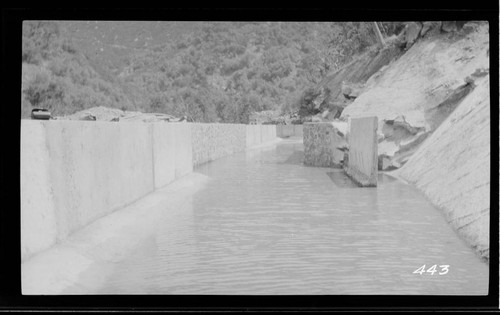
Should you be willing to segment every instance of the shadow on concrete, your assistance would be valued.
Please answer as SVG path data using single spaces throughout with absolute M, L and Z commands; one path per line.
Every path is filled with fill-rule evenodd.
M 344 173 L 344 171 L 339 171 L 335 172 L 328 172 L 326 173 L 338 188 L 360 188 L 357 184 Z

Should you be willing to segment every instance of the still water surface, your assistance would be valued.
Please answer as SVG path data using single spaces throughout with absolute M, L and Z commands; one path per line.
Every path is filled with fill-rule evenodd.
M 458 237 L 447 224 L 443 215 L 435 208 L 414 188 L 387 175 L 379 174 L 379 188 L 357 188 L 339 169 L 308 167 L 303 165 L 303 145 L 299 139 L 290 139 L 270 147 L 251 150 L 202 165 L 194 171 L 211 177 L 211 182 L 202 190 L 189 197 L 183 206 L 167 214 L 158 222 L 155 232 L 127 259 L 117 265 L 114 272 L 100 293 L 126 294 L 222 294 L 263 295 L 267 294 L 306 295 L 368 294 L 429 295 L 483 295 L 488 293 L 488 265 L 482 262 Z M 438 264 L 436 273 L 413 274 L 413 271 L 425 264 L 427 268 Z M 439 275 L 440 265 L 449 265 L 447 274 Z

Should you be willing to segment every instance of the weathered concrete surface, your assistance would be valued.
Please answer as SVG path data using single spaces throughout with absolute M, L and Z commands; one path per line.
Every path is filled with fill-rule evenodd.
M 285 138 L 295 136 L 303 136 L 303 125 L 297 125 L 293 124 L 291 125 L 276 125 L 276 135 L 281 138 Z
M 191 124 L 192 128 L 193 165 L 193 167 L 234 153 L 243 151 L 247 148 L 250 148 L 274 141 L 276 138 L 276 125 L 254 125 L 232 124 Z
M 22 121 L 22 132 L 25 136 L 22 141 L 22 156 L 23 166 L 21 174 L 22 182 L 21 192 L 23 220 L 21 230 L 23 242 L 22 246 L 23 260 L 39 250 L 52 246 L 55 242 L 63 240 L 70 234 L 89 223 L 154 191 L 153 168 L 153 159 L 151 147 L 151 129 L 149 125 L 132 123 L 120 124 L 101 122 L 67 121 L 28 121 Z M 42 191 L 33 188 L 29 178 L 33 178 L 43 185 Z M 36 220 L 41 214 L 45 218 L 39 228 L 31 228 L 40 223 Z M 43 137 L 28 137 L 42 130 Z M 43 157 L 40 164 L 35 158 L 39 156 Z
M 261 125 L 261 143 L 266 143 L 272 141 L 276 138 L 276 125 Z
M 257 145 L 261 143 L 261 141 L 262 127 L 261 129 L 259 125 L 257 128 L 254 128 L 254 137 L 255 141 L 254 145 Z
M 184 123 L 173 123 L 175 144 L 175 170 L 176 178 L 179 178 L 193 171 L 193 158 L 192 135 L 192 124 Z
M 50 159 L 46 144 L 45 126 L 47 122 L 39 121 L 21 120 L 21 170 L 20 174 L 21 194 L 21 250 L 23 258 L 28 257 L 34 253 L 41 251 L 48 248 L 57 241 L 57 227 L 54 209 L 54 201 L 51 187 L 50 176 Z
M 172 182 L 176 179 L 176 170 L 175 131 L 176 125 L 169 123 L 158 122 L 152 124 L 153 140 L 154 174 L 155 188 L 160 188 Z
M 345 141 L 343 137 L 332 123 L 324 122 L 319 123 L 305 123 L 303 131 L 304 155 L 304 164 L 312 166 L 323 167 L 336 167 L 340 168 L 344 157 L 344 152 L 337 148 L 345 146 Z
M 490 204 L 490 176 L 491 172 L 490 157 L 490 126 L 489 75 L 477 82 L 477 87 L 462 102 L 455 110 L 423 144 L 400 170 L 393 172 L 398 176 L 417 186 L 432 202 L 443 210 L 449 222 L 468 243 L 484 258 L 489 258 L 489 226 Z
M 300 125 L 296 124 L 292 126 L 294 126 L 294 136 L 301 136 L 299 137 L 303 136 L 303 125 Z
M 206 124 L 197 123 L 191 124 L 192 128 L 193 167 L 234 153 L 243 151 L 246 147 L 246 126 L 241 124 Z
M 348 138 L 349 150 L 347 167 L 345 169 L 346 173 L 356 182 L 361 186 L 377 186 L 378 154 L 378 147 L 377 134 L 378 124 L 377 117 L 362 117 L 358 118 L 349 118 L 349 133 Z
M 247 125 L 246 128 L 246 148 L 249 148 L 255 145 L 259 144 L 259 142 L 256 137 L 256 129 L 260 127 L 257 125 Z M 260 136 L 259 134 L 259 138 L 260 140 Z
M 119 124 L 114 125 L 106 122 L 55 121 L 46 125 L 46 139 L 51 161 L 50 176 L 54 197 L 56 214 L 58 221 L 58 239 L 63 239 L 72 232 L 94 220 L 144 196 L 154 190 L 151 143 L 151 126 L 141 123 Z
M 22 294 L 29 295 L 58 295 L 96 292 L 106 281 L 112 272 L 114 264 L 120 261 L 135 251 L 147 245 L 157 227 L 157 223 L 161 220 L 175 221 L 175 217 L 190 210 L 189 196 L 204 187 L 210 180 L 205 176 L 197 173 L 191 173 L 169 185 L 160 189 L 133 203 L 86 226 L 73 234 L 66 240 L 35 256 L 23 263 L 21 267 L 22 289 Z
M 293 136 L 294 132 L 293 127 L 293 125 L 276 125 L 277 131 L 277 136 L 283 138 Z
M 49 248 L 96 219 L 108 214 L 192 172 L 194 166 L 276 140 L 276 125 L 264 125 L 252 126 L 229 124 L 156 123 L 129 122 L 125 123 L 93 121 L 53 120 L 47 121 L 22 120 L 21 131 L 21 144 L 22 260 L 27 259 L 34 254 Z

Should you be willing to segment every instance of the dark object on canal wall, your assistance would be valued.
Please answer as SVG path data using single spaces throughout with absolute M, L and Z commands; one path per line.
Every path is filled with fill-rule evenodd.
M 34 108 L 31 113 L 31 117 L 32 119 L 43 120 L 48 120 L 51 118 L 51 114 L 47 109 L 39 108 Z

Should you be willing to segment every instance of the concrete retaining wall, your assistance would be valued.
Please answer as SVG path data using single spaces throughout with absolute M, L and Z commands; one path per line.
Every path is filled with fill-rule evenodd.
M 260 143 L 266 143 L 272 141 L 276 138 L 276 125 L 261 125 L 260 127 L 259 125 L 261 132 L 261 139 Z
M 191 172 L 194 166 L 268 142 L 276 139 L 276 125 L 256 125 L 168 123 L 161 122 L 151 123 L 132 122 L 122 123 L 110 122 L 55 120 L 45 121 L 21 120 L 21 243 L 23 260 L 65 239 L 70 234 L 99 218 L 127 205 Z
M 195 124 L 191 124 L 192 130 L 193 165 L 195 166 L 238 152 L 245 150 L 247 143 L 246 135 L 247 135 L 246 125 L 238 124 L 203 124 L 197 123 Z
M 256 145 L 260 144 L 260 137 L 261 139 L 260 132 L 260 126 L 258 125 L 247 125 L 246 128 L 246 147 L 249 148 Z
M 285 138 L 295 136 L 299 136 L 299 137 L 303 136 L 303 125 L 276 125 L 276 132 L 277 136 L 281 138 Z
M 377 117 L 363 117 L 359 118 L 349 118 L 349 133 L 348 138 L 349 150 L 347 167 L 345 169 L 346 173 L 356 182 L 362 186 L 377 186 L 378 156 L 378 145 L 377 136 L 378 122 Z
M 46 128 L 44 123 L 26 120 L 22 120 L 21 125 L 21 172 L 20 176 L 21 192 L 21 224 L 22 228 L 21 239 L 21 250 L 23 258 L 48 248 L 57 241 L 57 228 L 53 196 L 50 180 L 50 171 L 51 163 L 46 143 Z
M 63 240 L 70 234 L 88 223 L 140 198 L 154 190 L 151 126 L 139 123 L 116 124 L 104 122 L 64 121 L 38 121 L 22 120 L 21 154 L 22 158 L 21 173 L 22 225 L 22 252 L 23 258 L 51 246 L 56 242 Z
M 155 188 L 160 188 L 191 172 L 193 168 L 193 161 L 191 141 L 191 125 L 184 123 L 169 123 L 157 122 L 152 124 L 152 147 L 154 163 L 153 166 L 153 172 Z
M 193 166 L 195 167 L 201 164 L 226 156 L 243 151 L 248 148 L 270 142 L 276 139 L 276 125 L 253 125 L 231 124 L 190 124 L 192 129 Z
M 344 155 L 343 151 L 336 148 L 345 145 L 345 141 L 336 128 L 334 127 L 332 123 L 324 122 L 319 123 L 305 123 L 303 131 L 304 155 L 304 163 L 307 165 L 321 167 L 341 167 Z

